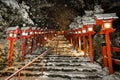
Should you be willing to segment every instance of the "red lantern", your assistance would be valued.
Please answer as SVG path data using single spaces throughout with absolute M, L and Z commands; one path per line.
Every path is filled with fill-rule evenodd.
M 76 50 L 78 47 L 78 29 L 75 29 L 74 28 L 73 33 L 74 39 L 73 37 L 74 41 L 73 39 L 74 42 L 74 46 Z
M 110 13 L 108 14 L 99 14 L 95 15 L 96 17 L 96 25 L 101 25 L 102 29 L 100 33 L 100 34 L 104 34 L 106 31 L 107 29 L 107 33 L 109 31 L 110 32 L 114 32 L 116 30 L 112 28 L 112 22 L 118 18 L 116 15 L 116 13 Z
M 89 39 L 89 47 L 90 59 L 91 63 L 93 63 L 93 54 L 92 41 L 92 35 L 95 33 L 94 30 L 95 21 L 83 21 L 83 25 L 87 28 L 87 32 Z
M 82 51 L 81 46 L 81 37 L 82 31 L 80 27 L 78 30 L 78 51 L 81 52 Z
M 78 36 L 81 36 L 82 32 L 81 28 L 79 28 L 78 31 Z
M 110 36 L 108 35 L 116 30 L 112 28 L 112 23 L 114 19 L 115 21 L 118 17 L 117 18 L 116 13 L 111 13 L 109 14 L 100 14 L 96 16 L 97 19 L 101 21 L 102 21 L 101 28 L 102 26 L 102 29 L 100 33 L 101 34 L 105 34 L 106 45 L 107 51 L 108 60 L 109 72 L 111 75 L 114 71 L 113 72 L 112 62 L 111 49 L 110 40 Z M 97 21 L 96 20 L 96 22 L 97 22 Z
M 82 29 L 81 27 L 82 32 L 82 36 L 87 36 L 87 26 L 85 25 L 83 25 Z
M 12 62 L 13 50 L 14 41 L 18 39 L 19 37 L 19 35 L 21 32 L 20 28 L 17 26 L 15 27 L 10 27 L 7 29 L 8 37 L 7 35 L 7 40 L 10 40 L 10 44 L 9 55 L 8 65 L 9 67 L 12 66 Z
M 94 31 L 95 21 L 83 21 L 83 24 L 86 29 L 88 34 L 94 34 Z
M 22 27 L 21 30 L 21 38 L 28 38 L 31 31 L 31 28 L 29 27 Z
M 32 27 L 33 34 L 33 38 L 34 50 L 38 49 L 37 48 L 37 36 L 38 34 L 37 27 Z
M 7 38 L 9 40 L 14 40 L 12 39 L 17 40 L 19 37 L 19 35 L 21 32 L 20 28 L 17 26 L 15 27 L 9 27 L 7 30 L 8 35 Z
M 101 34 L 105 34 L 106 32 L 106 31 L 111 33 L 115 31 L 116 30 L 112 28 L 112 25 L 113 19 L 109 20 L 103 20 L 102 29 L 100 33 Z
M 29 27 L 22 27 L 21 30 L 22 34 L 21 32 L 22 44 L 22 61 L 24 61 L 24 57 L 26 52 L 26 39 L 29 38 L 29 34 L 31 30 L 31 28 Z
M 87 54 L 87 48 L 86 37 L 84 36 L 87 36 L 87 28 L 84 24 L 82 28 L 81 27 L 82 34 L 81 34 L 83 41 L 84 53 L 84 57 L 88 56 L 87 55 L 86 52 Z
M 37 35 L 37 27 L 32 27 L 33 35 L 34 33 L 34 39 Z

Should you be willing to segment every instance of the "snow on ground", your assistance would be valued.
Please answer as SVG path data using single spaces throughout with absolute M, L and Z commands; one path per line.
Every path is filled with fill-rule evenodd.
M 102 80 L 120 80 L 120 72 L 116 72 L 113 74 L 109 75 L 109 73 L 108 68 L 105 68 L 101 69 L 101 66 L 99 64 L 95 63 L 96 64 L 86 63 L 81 63 L 81 65 L 87 67 L 85 66 L 89 67 L 94 68 L 100 71 L 97 73 L 97 75 L 102 77 Z
M 104 68 L 103 71 L 102 70 L 99 74 L 103 75 L 103 76 L 102 80 L 120 80 L 120 73 L 119 72 L 115 72 L 114 74 L 109 75 L 109 73 L 108 68 Z

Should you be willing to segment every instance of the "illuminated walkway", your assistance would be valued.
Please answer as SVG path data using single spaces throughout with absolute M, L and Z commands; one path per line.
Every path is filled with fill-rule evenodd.
M 102 68 L 98 63 L 94 62 L 94 64 L 90 63 L 90 61 L 89 57 L 85 57 L 87 58 L 80 56 L 83 54 L 81 54 L 77 56 L 73 56 L 72 51 L 73 50 L 71 45 L 68 44 L 70 43 L 66 43 L 67 41 L 63 36 L 58 36 L 53 40 L 48 42 L 51 42 L 53 44 L 52 42 L 56 43 L 57 47 L 55 47 L 55 45 L 53 45 L 50 47 L 54 46 L 54 49 L 53 52 L 49 52 L 49 55 L 46 55 L 44 59 L 44 66 L 42 66 L 42 64 L 41 59 L 36 60 L 34 63 L 21 72 L 21 79 L 24 80 L 56 80 L 106 80 L 104 79 L 108 76 L 110 77 L 106 69 L 102 69 Z M 26 64 L 34 58 L 36 57 L 46 50 L 47 48 L 44 47 L 34 52 L 30 55 L 26 55 L 25 60 L 25 62 L 15 63 L 13 66 L 15 67 L 5 68 L 4 70 L 0 71 L 0 76 L 3 76 L 0 79 L 1 80 L 5 80 L 3 79 L 13 73 L 18 69 L 16 68 L 21 68 L 22 66 Z M 64 49 L 66 44 L 70 45 L 65 47 L 70 48 L 72 48 L 68 50 L 72 52 L 66 53 L 65 53 Z M 42 73 L 42 67 L 44 67 L 44 72 L 42 76 Z M 58 46 L 60 45 L 63 44 L 62 41 L 64 42 L 64 45 L 63 47 Z M 15 77 L 10 80 L 16 80 L 17 78 L 16 79 Z M 51 44 L 49 43 L 45 45 L 47 46 Z M 57 43 L 59 39 L 59 45 Z M 63 48 L 63 50 L 60 49 Z M 80 53 L 75 53 L 78 54 Z M 62 40 L 61 38 L 62 37 Z M 57 51 L 56 49 L 57 48 Z M 56 53 L 58 54 L 55 54 Z

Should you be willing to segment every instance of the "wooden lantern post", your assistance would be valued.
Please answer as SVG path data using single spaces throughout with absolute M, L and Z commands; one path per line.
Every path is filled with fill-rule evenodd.
M 55 37 L 56 32 L 54 31 L 56 30 L 51 30 L 51 40 L 54 36 Z
M 73 33 L 74 41 L 74 46 L 77 51 L 78 48 L 78 33 L 77 29 L 74 29 Z
M 86 26 L 87 30 L 87 32 L 89 39 L 89 49 L 90 61 L 92 64 L 94 62 L 93 53 L 92 40 L 92 35 L 95 33 L 93 29 L 95 24 L 95 21 L 83 21 L 83 25 Z
M 52 30 L 49 30 L 48 35 L 48 39 L 51 40 L 52 38 Z
M 41 45 L 41 31 L 39 27 L 38 32 L 38 47 L 42 46 Z
M 114 73 L 113 69 L 112 60 L 111 48 L 110 41 L 110 35 L 109 37 L 110 33 L 111 33 L 115 31 L 116 30 L 112 28 L 112 24 L 113 20 L 117 19 L 118 18 L 115 13 L 112 13 L 108 14 L 102 14 L 96 15 L 97 20 L 96 18 L 96 24 L 101 25 L 102 29 L 100 33 L 101 34 L 105 34 L 106 45 L 107 51 L 108 65 L 109 69 L 109 73 L 112 74 Z
M 37 31 L 37 27 L 32 27 L 32 30 L 34 34 L 33 36 L 33 40 L 34 52 L 37 48 L 37 36 L 38 32 Z
M 79 43 L 78 47 L 78 51 L 81 52 L 82 51 L 81 46 L 81 35 L 82 31 L 80 27 L 78 30 L 78 45 Z
M 72 35 L 71 35 L 74 48 L 76 49 L 76 35 L 75 30 L 72 30 Z
M 86 38 L 85 38 L 87 35 L 87 30 L 86 26 L 84 26 L 80 29 L 82 29 L 82 34 L 81 34 L 83 41 L 84 53 L 84 57 L 88 56 L 87 55 L 87 45 Z
M 37 28 L 36 31 L 36 45 L 37 47 L 35 48 L 39 48 L 40 46 L 40 28 Z
M 73 45 L 73 33 L 72 29 L 69 33 L 69 40 L 71 45 Z
M 46 28 L 44 31 L 44 36 L 43 41 L 44 39 L 44 45 L 45 45 L 48 38 L 47 36 L 48 32 L 48 30 Z
M 10 40 L 10 47 L 9 52 L 8 65 L 9 67 L 12 66 L 12 58 L 13 54 L 14 42 L 19 39 L 17 38 L 20 36 L 18 36 L 21 32 L 20 28 L 17 26 L 15 27 L 10 27 L 7 29 L 8 37 L 7 35 L 7 40 Z
M 66 30 L 66 36 L 72 46 L 73 43 L 73 36 L 72 38 L 73 33 L 72 30 L 68 30 L 67 32 Z
M 29 34 L 31 30 L 31 28 L 29 27 L 22 27 L 21 29 L 21 33 L 22 45 L 22 60 L 23 62 L 25 58 L 24 58 L 26 51 L 26 41 L 28 37 L 29 39 Z
M 41 33 L 41 46 L 45 45 L 44 44 L 44 30 L 42 28 Z
M 31 29 L 29 37 L 30 42 L 29 53 L 32 54 L 33 44 L 34 33 L 32 29 Z
M 51 33 L 50 29 L 48 29 L 48 30 L 47 37 L 50 41 Z

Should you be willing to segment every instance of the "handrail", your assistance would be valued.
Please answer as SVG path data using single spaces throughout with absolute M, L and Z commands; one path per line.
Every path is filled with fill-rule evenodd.
M 120 48 L 116 47 L 111 47 L 111 51 L 118 52 L 120 52 Z M 113 63 L 114 63 L 120 66 L 120 60 L 118 59 L 116 59 L 112 58 Z
M 108 56 L 106 49 L 106 46 L 103 46 L 102 48 L 103 60 L 103 66 L 105 67 L 109 67 L 108 63 L 109 65 L 108 60 L 109 59 Z M 112 54 L 111 53 L 112 62 L 120 66 L 120 60 L 118 59 L 112 58 Z M 116 47 L 111 47 L 111 51 L 118 52 L 120 52 L 120 48 Z M 109 73 L 111 71 L 109 68 Z M 110 66 L 112 66 L 111 64 Z
M 116 59 L 112 58 L 113 63 L 114 63 L 120 66 L 120 60 L 118 59 Z
M 43 56 L 46 55 L 48 51 L 52 49 L 53 48 L 51 48 L 47 50 L 41 54 L 37 57 L 35 58 L 30 62 L 17 71 L 11 75 L 7 78 L 4 80 L 8 80 L 15 76 L 17 74 L 18 74 L 23 70 L 34 62 L 39 58 L 45 57 Z
M 111 47 L 111 50 L 116 52 L 120 52 L 120 48 L 115 47 Z

